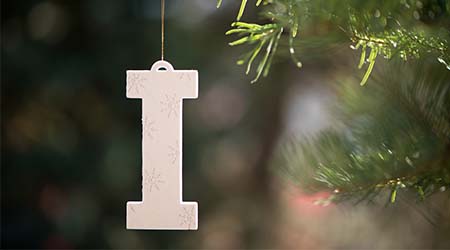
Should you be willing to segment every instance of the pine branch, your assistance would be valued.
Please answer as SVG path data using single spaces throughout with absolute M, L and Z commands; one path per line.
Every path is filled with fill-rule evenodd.
M 376 60 L 380 54 L 386 59 L 390 59 L 398 54 L 403 60 L 425 58 L 431 55 L 436 56 L 437 60 L 450 70 L 450 55 L 447 38 L 450 36 L 448 30 L 440 35 L 434 35 L 423 30 L 417 30 L 416 26 L 420 26 L 420 20 L 428 20 L 427 15 L 439 22 L 436 12 L 441 11 L 444 19 L 441 23 L 450 25 L 449 20 L 449 8 L 450 4 L 446 1 L 437 3 L 431 0 L 418 1 L 414 0 L 394 1 L 376 1 L 378 2 L 351 0 L 318 0 L 314 1 L 298 0 L 274 0 L 265 2 L 266 8 L 261 9 L 262 16 L 268 19 L 279 28 L 289 32 L 289 52 L 294 63 L 300 68 L 302 64 L 295 55 L 294 42 L 300 31 L 300 24 L 304 24 L 303 30 L 309 25 L 315 25 L 325 22 L 331 22 L 335 24 L 336 29 L 343 28 L 354 45 L 353 49 L 361 49 L 361 57 L 359 65 L 361 69 L 368 62 L 367 69 L 360 83 L 364 85 L 368 80 L 375 65 Z M 241 0 L 241 6 L 238 13 L 237 20 L 241 19 L 247 4 L 247 0 Z M 369 55 L 366 59 L 366 49 L 370 49 Z M 255 5 L 260 6 L 262 1 L 258 0 Z M 270 68 L 271 59 L 266 66 Z M 218 0 L 219 7 L 222 0 Z M 405 25 L 400 25 L 402 21 Z M 274 52 L 271 56 L 276 56 Z
M 378 194 L 389 191 L 389 202 L 394 203 L 399 192 L 408 190 L 415 192 L 421 201 L 436 192 L 448 190 L 450 186 L 450 101 L 449 75 L 441 68 L 437 70 L 421 65 L 407 77 L 401 77 L 396 73 L 397 67 L 385 74 L 391 76 L 390 81 L 378 82 L 365 88 L 353 88 L 349 85 L 339 89 L 343 99 L 338 111 L 343 130 L 328 130 L 314 137 L 304 137 L 293 140 L 283 147 L 274 164 L 283 172 L 286 177 L 310 191 L 321 191 L 328 190 L 334 194 L 329 198 L 336 201 L 351 199 L 357 202 L 373 200 Z M 435 74 L 426 74 L 422 72 L 435 72 Z
M 446 40 L 428 35 L 423 32 L 409 31 L 404 28 L 396 21 L 397 27 L 388 29 L 381 32 L 374 32 L 369 24 L 374 17 L 365 15 L 364 18 L 358 18 L 353 12 L 350 17 L 350 24 L 351 40 L 357 45 L 350 47 L 356 50 L 361 47 L 361 54 L 359 66 L 360 69 L 366 61 L 370 64 L 361 82 L 361 86 L 366 83 L 375 63 L 376 58 L 378 54 L 382 54 L 385 59 L 390 59 L 395 55 L 399 55 L 405 62 L 410 58 L 418 59 L 428 54 L 433 54 L 437 55 L 438 61 L 446 65 L 448 69 L 447 61 L 450 61 L 450 53 Z M 366 48 L 370 48 L 370 55 L 366 60 Z
M 268 24 L 262 25 L 240 22 L 235 22 L 231 25 L 233 28 L 226 32 L 226 35 L 235 34 L 242 36 L 242 37 L 228 44 L 231 46 L 246 44 L 252 45 L 256 44 L 251 51 L 244 55 L 237 63 L 240 65 L 247 63 L 247 67 L 246 74 L 249 74 L 253 63 L 264 47 L 266 52 L 265 52 L 256 70 L 257 74 L 256 78 L 251 82 L 253 83 L 257 81 L 264 72 L 265 77 L 268 74 L 273 56 L 276 52 L 280 38 L 283 32 L 283 27 L 281 27 L 276 24 Z

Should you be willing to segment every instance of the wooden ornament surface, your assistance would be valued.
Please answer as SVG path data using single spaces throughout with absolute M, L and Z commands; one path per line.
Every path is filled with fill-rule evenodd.
M 176 230 L 196 230 L 198 226 L 198 207 L 197 202 L 182 202 L 182 99 L 194 99 L 198 97 L 198 72 L 194 70 L 174 70 L 171 64 L 166 61 L 157 61 L 150 70 L 127 70 L 127 98 L 133 98 L 142 99 L 142 202 L 127 202 L 127 229 L 153 229 Z

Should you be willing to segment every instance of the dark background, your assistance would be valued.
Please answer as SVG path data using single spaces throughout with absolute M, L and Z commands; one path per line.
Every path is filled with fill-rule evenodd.
M 206 229 L 205 222 L 219 209 L 235 210 L 233 220 L 253 220 L 265 223 L 256 213 L 249 217 L 248 206 L 258 199 L 264 200 L 261 211 L 270 206 L 267 196 L 268 178 L 265 168 L 267 155 L 276 123 L 274 107 L 277 101 L 276 91 L 263 86 L 253 88 L 234 64 L 235 59 L 224 35 L 237 6 L 231 3 L 216 11 L 214 1 L 167 1 L 166 40 L 166 58 L 177 69 L 197 69 L 200 73 L 200 97 L 197 101 L 185 101 L 184 128 L 184 200 L 199 201 L 200 217 L 200 230 L 196 232 L 142 232 L 125 230 L 125 205 L 128 200 L 141 200 L 140 169 L 141 150 L 140 101 L 125 98 L 125 70 L 130 69 L 148 69 L 160 56 L 160 1 L 127 0 L 119 1 L 96 1 L 2 1 L 2 245 L 6 248 L 98 248 L 171 247 L 194 246 Z M 255 242 L 261 230 L 243 221 L 230 229 L 246 235 L 242 244 Z M 223 243 L 234 246 L 232 240 L 225 238 Z M 227 217 L 219 217 L 227 223 L 231 223 Z
M 218 11 L 214 0 L 167 0 L 166 41 L 166 58 L 177 69 L 198 69 L 200 78 L 199 99 L 184 101 L 183 184 L 185 201 L 199 201 L 199 231 L 130 231 L 125 229 L 125 203 L 141 199 L 141 102 L 125 97 L 125 70 L 130 69 L 148 69 L 160 56 L 160 2 L 156 0 L 142 0 L 22 1 L 1 1 L 1 248 L 274 248 L 410 248 L 439 247 L 446 237 L 414 209 L 402 204 L 389 208 L 363 205 L 354 207 L 344 205 L 323 207 L 312 205 L 322 194 L 306 195 L 277 178 L 270 163 L 280 135 L 287 132 L 312 133 L 332 124 L 326 105 L 334 102 L 336 95 L 330 85 L 352 73 L 357 57 L 353 57 L 347 44 L 336 46 L 332 60 L 321 55 L 304 53 L 304 68 L 300 72 L 287 60 L 276 60 L 269 77 L 253 85 L 235 61 L 244 50 L 227 47 L 231 38 L 224 35 L 237 13 L 240 1 L 226 1 Z M 246 20 L 257 20 L 252 8 L 247 9 Z

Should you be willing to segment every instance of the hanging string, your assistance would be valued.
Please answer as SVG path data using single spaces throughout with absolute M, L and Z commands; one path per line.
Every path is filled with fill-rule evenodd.
M 165 10 L 165 0 L 161 0 L 161 60 L 164 60 L 164 28 Z

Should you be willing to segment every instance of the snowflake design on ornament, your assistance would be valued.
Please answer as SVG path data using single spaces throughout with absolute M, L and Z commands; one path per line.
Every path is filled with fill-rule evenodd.
M 191 81 L 191 77 L 189 73 L 182 73 L 180 77 L 180 80 L 182 80 L 186 78 L 190 81 Z
M 195 217 L 194 214 L 194 207 L 192 206 L 189 208 L 183 207 L 183 211 L 179 214 L 179 218 L 181 219 L 180 224 L 182 226 L 187 226 L 188 229 L 190 229 L 192 225 L 193 227 Z
M 178 101 L 175 95 L 167 95 L 166 93 L 165 98 L 165 100 L 161 101 L 161 103 L 163 106 L 161 112 L 166 112 L 168 116 L 168 118 L 174 117 L 178 115 L 178 111 L 177 109 L 178 105 Z
M 154 188 L 158 190 L 159 192 L 159 185 L 164 183 L 164 182 L 161 177 L 161 175 L 160 173 L 156 173 L 156 169 L 154 168 L 153 168 L 151 173 L 150 173 L 146 170 L 145 169 L 144 176 L 144 182 L 145 184 L 148 188 L 149 192 L 153 192 L 152 191 Z
M 143 127 L 143 134 L 149 136 L 152 140 L 154 137 L 154 133 L 158 130 L 155 127 L 155 121 L 150 119 L 147 117 L 146 117 L 142 119 Z
M 170 160 L 172 165 L 175 164 L 175 163 L 179 156 L 179 144 L 178 139 L 175 144 L 175 146 L 169 146 L 169 151 L 168 156 Z
M 144 87 L 144 77 L 140 74 L 135 73 L 133 74 L 129 74 L 127 75 L 128 79 L 127 80 L 128 84 L 127 85 L 128 87 L 127 92 L 131 94 L 137 95 L 143 91 Z

